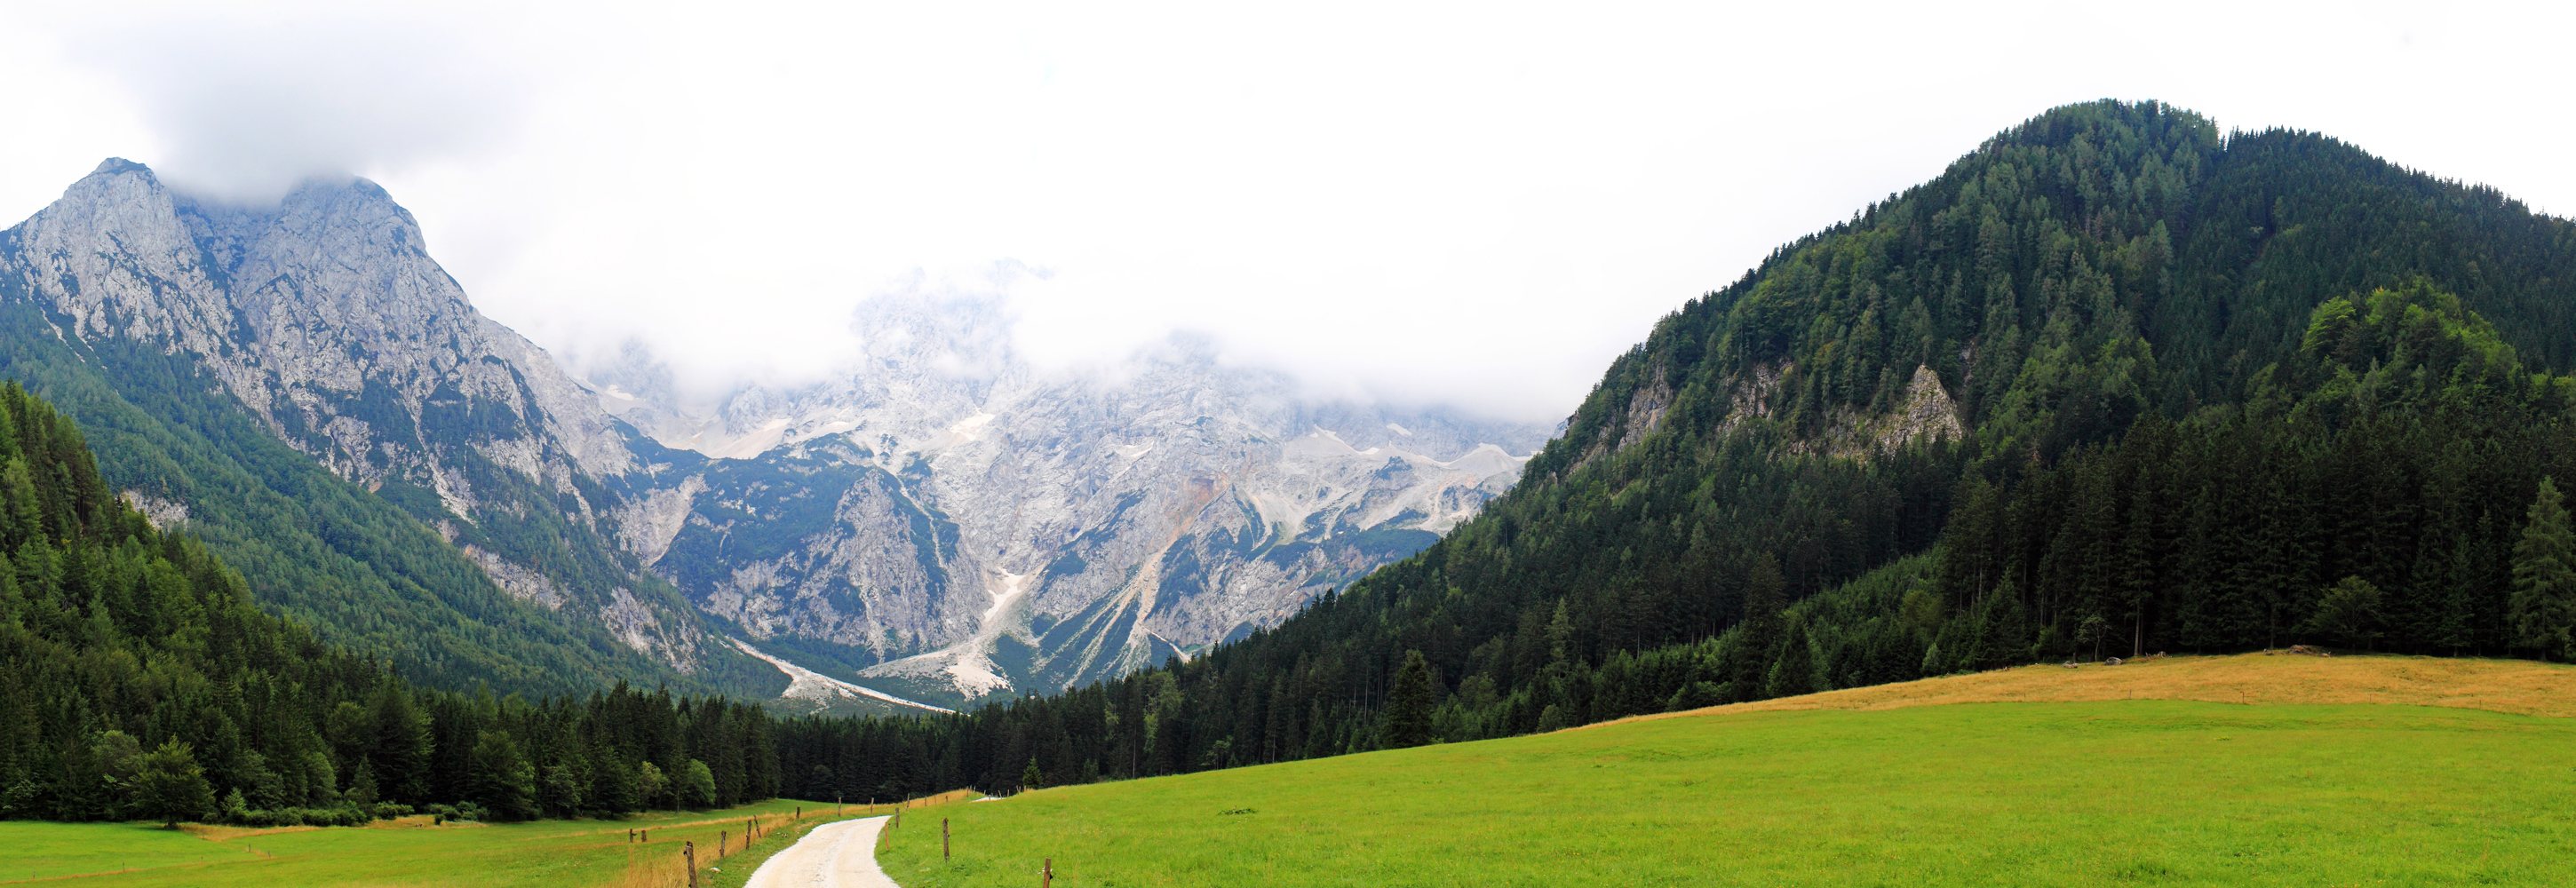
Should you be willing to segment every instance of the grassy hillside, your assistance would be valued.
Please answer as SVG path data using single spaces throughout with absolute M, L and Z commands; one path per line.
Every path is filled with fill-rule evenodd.
M 2576 710 L 2576 669 L 2530 663 L 2390 657 L 2313 658 L 2253 655 L 2077 669 L 2037 667 L 1771 701 L 1544 734 L 1062 789 L 948 808 L 956 858 L 940 861 L 936 828 L 907 829 L 895 836 L 886 869 L 910 888 L 1030 884 L 1042 858 L 1054 857 L 1058 885 L 1800 885 L 2567 884 L 2576 874 L 2569 752 Z
M 2225 657 L 2172 657 L 2120 665 L 2084 664 L 2076 668 L 2038 665 L 1706 708 L 1683 713 L 1642 716 L 1610 723 L 1728 713 L 1794 710 L 1876 710 L 1956 703 L 2175 700 L 2249 704 L 2373 704 L 2450 707 L 2561 718 L 2576 717 L 2576 672 L 2564 665 L 2515 660 L 2379 656 L 2310 657 L 2273 652 L 2261 652 Z

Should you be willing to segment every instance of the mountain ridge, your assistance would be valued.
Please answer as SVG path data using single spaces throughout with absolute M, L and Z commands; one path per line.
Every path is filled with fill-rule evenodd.
M 515 688 L 562 690 L 615 675 L 772 697 L 797 674 L 745 652 L 744 641 L 845 682 L 904 658 L 946 657 L 913 680 L 877 672 L 892 694 L 956 703 L 995 689 L 1091 681 L 1188 652 L 1279 619 L 1314 592 L 1417 548 L 1511 483 L 1518 461 L 1499 449 L 1461 460 L 1329 448 L 1290 459 L 1291 438 L 1322 421 L 1355 435 L 1446 441 L 1472 431 L 1535 448 L 1531 429 L 1342 405 L 1306 408 L 1284 377 L 1220 366 L 1211 351 L 1185 344 L 1129 362 L 1133 375 L 1109 381 L 1042 375 L 1010 356 L 1007 325 L 991 303 L 876 300 L 855 315 L 874 362 L 842 378 L 791 391 L 738 391 L 718 455 L 663 446 L 648 430 L 685 444 L 711 426 L 667 401 L 668 378 L 575 379 L 537 346 L 482 314 L 429 254 L 415 219 L 365 179 L 308 180 L 270 207 L 211 204 L 167 188 L 143 165 L 113 158 L 0 239 L 0 302 L 20 306 L 24 367 L 89 394 L 63 400 L 86 424 L 141 433 L 158 444 L 106 447 L 103 458 L 137 507 L 232 540 L 225 557 L 266 571 L 264 558 L 285 558 L 304 579 L 257 575 L 261 597 L 340 640 L 358 639 L 387 607 L 435 622 L 456 606 L 512 626 L 557 666 L 489 673 Z M 194 435 L 215 449 L 263 451 L 224 411 L 228 401 L 265 437 L 315 463 L 318 476 L 277 455 L 248 471 L 201 447 L 184 467 L 155 455 Z M 299 492 L 248 513 L 206 499 L 191 471 L 222 474 L 233 491 Z M 352 535 L 290 502 L 321 490 L 364 531 Z M 437 682 L 437 661 L 519 642 L 458 640 L 453 651 L 403 661 Z M 150 402 L 178 423 L 156 429 L 124 408 Z M 371 575 L 354 602 L 323 575 Z M 1104 570 L 1158 578 L 1135 589 L 1100 579 Z M 283 535 L 299 555 L 257 551 L 255 539 Z M 1174 531 L 1213 521 L 1226 538 Z M 1044 498 L 1016 495 L 1042 474 Z M 1054 631 L 1087 613 L 1089 632 Z M 1356 429 L 1364 416 L 1393 431 Z
M 1313 602 L 1276 627 L 1114 683 L 992 707 L 922 743 L 987 751 L 978 787 L 1013 788 L 1026 773 L 1146 776 L 1349 753 L 1425 741 L 1497 738 L 1647 714 L 2067 659 L 2321 643 L 2404 652 L 2576 656 L 2576 537 L 2555 480 L 2576 471 L 2576 222 L 2537 214 L 2498 193 L 2403 169 L 2333 139 L 2294 131 L 2222 134 L 2205 117 L 2158 103 L 2105 101 L 2054 108 L 1986 141 L 1927 181 L 1777 250 L 1737 282 L 1681 304 L 1620 357 L 1514 487 L 1432 545 Z

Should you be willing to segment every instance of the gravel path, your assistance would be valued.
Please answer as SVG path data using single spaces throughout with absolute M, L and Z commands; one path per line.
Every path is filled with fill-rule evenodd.
M 818 826 L 792 846 L 770 857 L 748 880 L 745 888 L 900 888 L 878 866 L 872 855 L 876 840 L 888 817 L 881 816 L 837 822 Z

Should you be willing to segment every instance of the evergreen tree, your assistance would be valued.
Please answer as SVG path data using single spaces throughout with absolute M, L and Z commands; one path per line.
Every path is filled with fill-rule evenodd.
M 1032 790 L 1044 788 L 1044 777 L 1036 758 L 1032 757 L 1023 770 L 1020 777 L 1020 782 L 1023 789 Z
M 2511 605 L 2517 645 L 2539 651 L 2543 656 L 2565 659 L 2576 653 L 2576 639 L 2571 639 L 2571 628 L 2576 628 L 2576 535 L 2572 535 L 2568 513 L 2553 478 L 2544 477 L 2528 510 L 2526 527 L 2513 549 Z
M 1816 667 L 1813 648 L 1803 620 L 1792 620 L 1784 639 L 1781 652 L 1766 676 L 1765 696 L 1771 698 L 1803 695 L 1819 691 L 1815 681 Z
M 1765 696 L 1770 669 L 1782 631 L 1782 595 L 1784 583 L 1777 561 L 1767 552 L 1756 556 L 1745 580 L 1745 596 L 1740 628 L 1727 647 L 1728 702 L 1737 702 L 1761 699 Z
M 1436 704 L 1434 685 L 1427 662 L 1418 650 L 1407 651 L 1403 665 L 1397 672 L 1391 691 L 1383 728 L 1384 743 L 1387 748 L 1405 748 L 1426 745 L 1433 741 L 1433 711 Z
M 538 812 L 534 799 L 536 788 L 534 770 L 521 752 L 518 742 L 504 731 L 488 730 L 481 732 L 472 750 L 469 798 L 502 820 L 532 819 Z

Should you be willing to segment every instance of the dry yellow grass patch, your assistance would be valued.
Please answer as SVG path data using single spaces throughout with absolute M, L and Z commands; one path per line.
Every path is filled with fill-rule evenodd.
M 2386 704 L 2443 706 L 2552 717 L 2576 717 L 2576 666 L 2519 660 L 2393 656 L 2300 656 L 2277 651 L 2229 656 L 2182 656 L 2116 665 L 2086 664 L 2072 670 L 2058 665 L 2037 665 L 1629 718 L 1600 724 L 1681 716 L 1781 710 L 1874 710 L 1961 703 L 2012 702 L 2060 702 L 2151 699 L 2257 704 Z
M 222 842 L 244 837 L 319 830 L 322 827 L 304 826 L 253 827 L 182 823 L 178 828 L 183 832 L 209 841 Z

